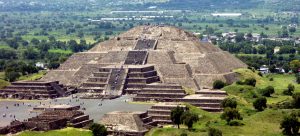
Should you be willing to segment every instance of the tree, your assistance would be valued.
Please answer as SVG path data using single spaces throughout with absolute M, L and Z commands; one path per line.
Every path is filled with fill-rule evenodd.
M 93 135 L 94 136 L 107 136 L 108 134 L 108 133 L 104 125 L 99 124 L 95 123 L 94 123 L 88 128 L 92 131 Z
M 12 71 L 6 71 L 5 74 L 5 79 L 10 82 L 13 82 L 17 80 L 15 79 L 17 79 L 21 76 L 18 72 Z
M 30 42 L 35 45 L 38 45 L 40 41 L 38 39 L 34 38 L 30 41 Z
M 227 98 L 223 100 L 221 104 L 222 107 L 225 108 L 229 107 L 230 108 L 236 108 L 237 106 L 237 102 L 235 98 Z
M 270 67 L 269 65 L 269 70 L 271 73 L 275 73 L 276 71 L 276 66 L 275 65 L 271 65 Z
M 292 115 L 285 116 L 283 120 L 282 120 L 280 124 L 280 128 L 283 129 L 282 132 L 283 134 L 288 135 L 297 135 L 299 130 L 300 123 L 297 118 L 295 114 L 290 114 Z
M 296 28 L 294 27 L 290 27 L 289 30 L 290 33 L 295 33 L 296 32 Z
M 16 59 L 17 57 L 17 52 L 13 49 L 6 48 L 2 48 L 1 50 L 0 48 L 0 58 L 3 59 Z
M 209 128 L 208 131 L 208 136 L 222 136 L 222 131 L 218 129 L 214 128 Z
M 55 69 L 59 67 L 60 65 L 60 63 L 55 61 L 51 62 L 50 62 L 48 66 L 49 69 Z
M 27 59 L 33 59 L 31 60 L 36 59 L 37 59 L 39 55 L 39 53 L 36 49 L 32 47 L 28 47 L 23 53 L 24 58 Z
M 299 110 L 300 106 L 300 93 L 295 93 L 295 95 L 294 93 L 292 97 L 293 97 L 292 103 L 294 107 L 294 108 L 298 108 Z
M 235 39 L 235 41 L 238 42 L 236 43 L 241 42 L 245 40 L 244 35 L 244 33 L 237 33 Z
M 228 125 L 230 121 L 234 119 L 241 120 L 242 120 L 242 117 L 237 109 L 233 108 L 225 108 L 223 113 L 221 115 L 221 119 L 226 120 L 227 122 Z
M 261 98 L 257 98 L 253 103 L 253 106 L 256 110 L 261 111 L 265 110 L 263 109 L 266 108 L 267 108 L 266 102 L 267 104 L 267 99 L 264 97 L 259 97 Z
M 224 83 L 224 82 L 220 80 L 215 80 L 217 81 L 214 81 L 213 85 L 213 89 L 220 89 L 224 87 L 225 85 L 226 87 L 226 83 Z
M 187 127 L 188 125 L 188 129 L 191 130 L 194 123 L 198 121 L 199 119 L 198 115 L 195 114 L 188 111 L 184 112 L 185 113 L 181 116 L 181 120 L 183 124 L 184 123 Z
M 295 73 L 298 73 L 298 69 L 300 68 L 300 60 L 294 60 L 289 63 L 290 65 L 291 70 Z
M 171 119 L 174 124 L 177 124 L 179 130 L 180 127 L 181 121 L 181 119 L 180 121 L 182 114 L 183 116 L 184 111 L 183 107 L 181 107 L 177 106 L 176 108 L 171 111 Z

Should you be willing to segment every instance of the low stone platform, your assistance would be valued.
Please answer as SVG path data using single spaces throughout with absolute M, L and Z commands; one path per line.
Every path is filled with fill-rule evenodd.
M 100 123 L 105 125 L 110 135 L 115 135 L 134 136 L 144 136 L 146 132 L 150 131 L 149 130 L 147 125 L 145 124 L 150 124 L 147 122 L 151 122 L 151 119 L 147 119 L 146 113 L 144 112 L 128 112 L 114 111 L 116 112 L 111 112 L 104 115 L 102 119 L 101 118 Z
M 181 103 L 159 103 L 154 105 L 149 109 L 147 111 L 148 116 L 152 118 L 152 122 L 155 122 L 156 126 L 158 124 L 164 125 L 162 124 L 172 124 L 171 115 L 171 110 L 175 109 L 178 106 L 183 107 L 185 110 L 186 106 L 184 105 L 179 104 Z
M 93 120 L 89 119 L 89 115 L 84 115 L 84 112 L 77 110 L 81 107 L 77 106 L 59 105 L 58 105 L 53 105 L 49 107 L 38 107 L 34 110 L 44 110 L 42 113 L 35 117 L 30 118 L 22 122 L 18 121 L 14 121 L 8 126 L 1 128 L 0 129 L 0 134 L 16 133 L 25 130 L 45 131 L 63 128 L 67 126 L 71 126 L 77 128 L 81 128 L 86 126 L 93 122 Z
M 0 89 L 0 97 L 5 98 L 24 99 L 40 99 L 55 98 L 63 96 L 65 96 L 67 91 L 67 88 L 66 88 L 57 81 L 21 81 L 17 82 L 12 82 L 11 85 L 3 89 Z

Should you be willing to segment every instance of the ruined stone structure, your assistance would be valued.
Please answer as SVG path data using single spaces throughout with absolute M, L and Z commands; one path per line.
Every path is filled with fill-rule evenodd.
M 65 95 L 67 91 L 67 89 L 63 87 L 64 86 L 57 81 L 21 81 L 19 82 L 15 82 L 11 83 L 11 85 L 6 87 L 5 89 L 0 89 L 0 97 L 5 98 L 28 99 L 41 99 L 61 97 Z
M 114 111 L 116 112 L 111 112 L 104 115 L 104 116 L 100 121 L 100 123 L 105 125 L 110 135 L 127 136 L 144 136 L 146 132 L 148 132 L 150 127 L 152 127 L 150 123 L 153 123 L 150 116 L 149 118 L 147 115 L 147 113 L 143 112 L 126 112 Z
M 85 115 L 82 111 L 78 111 L 79 107 L 77 106 L 62 106 L 62 107 L 58 105 L 59 106 L 54 106 L 47 108 L 46 107 L 34 109 L 37 110 L 45 110 L 41 114 L 35 117 L 30 118 L 22 122 L 18 121 L 13 121 L 10 125 L 6 127 L 0 128 L 0 134 L 16 133 L 24 130 L 28 130 L 45 131 L 64 128 L 64 127 L 68 126 L 77 128 L 81 128 L 87 126 L 93 122 L 93 120 L 89 119 L 89 115 Z

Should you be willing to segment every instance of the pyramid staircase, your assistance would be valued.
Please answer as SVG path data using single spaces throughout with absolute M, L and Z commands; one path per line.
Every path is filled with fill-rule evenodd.
M 122 68 L 100 68 L 98 72 L 94 72 L 91 77 L 87 78 L 89 79 L 81 85 L 78 90 L 79 93 L 88 93 L 98 98 L 101 97 L 101 98 L 106 97 L 115 97 L 119 96 L 123 94 L 123 88 L 125 81 L 126 76 L 128 71 Z

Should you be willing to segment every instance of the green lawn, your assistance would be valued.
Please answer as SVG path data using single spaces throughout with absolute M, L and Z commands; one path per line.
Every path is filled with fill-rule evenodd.
M 47 132 L 42 132 L 28 131 L 22 132 L 16 135 L 19 136 L 92 136 L 92 132 L 88 130 L 84 129 L 70 128 L 65 128 L 65 129 L 49 131 Z

